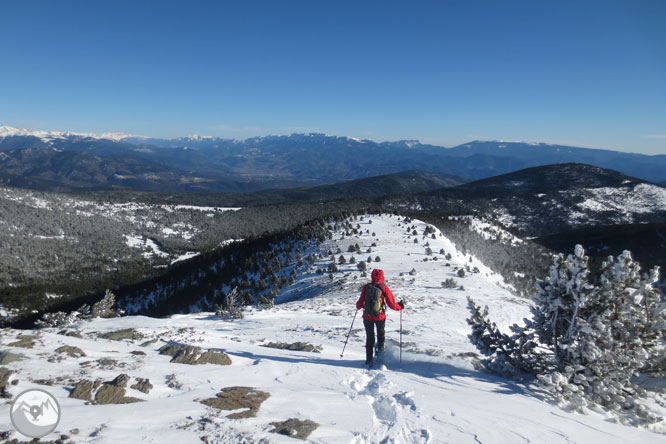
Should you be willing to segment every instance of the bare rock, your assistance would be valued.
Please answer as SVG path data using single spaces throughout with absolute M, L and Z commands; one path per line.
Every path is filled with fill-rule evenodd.
M 231 361 L 230 357 L 225 353 L 214 349 L 210 349 L 203 353 L 195 362 L 195 364 L 205 364 L 226 365 L 230 365 Z
M 128 381 L 129 383 L 130 378 L 127 374 L 121 374 L 111 381 L 103 383 L 116 387 L 122 388 L 126 388 Z
M 319 427 L 319 424 L 310 420 L 300 420 L 296 418 L 292 418 L 282 422 L 273 422 L 269 424 L 275 428 L 269 432 L 276 433 L 304 440 L 308 438 L 311 433 Z
M 5 365 L 15 361 L 21 360 L 25 358 L 25 356 L 7 351 L 0 351 L 0 365 Z
M 157 337 L 152 339 L 148 340 L 140 344 L 141 347 L 146 347 L 158 341 Z
M 262 346 L 270 348 L 291 350 L 292 351 L 303 351 L 307 352 L 320 353 L 322 349 L 322 347 L 303 342 L 296 342 L 291 344 L 279 342 L 271 342 Z
M 170 362 L 194 365 L 206 364 L 227 365 L 231 365 L 231 360 L 228 355 L 221 351 L 213 349 L 210 349 L 204 352 L 200 347 L 188 345 L 184 345 L 166 344 L 159 349 L 159 354 L 173 356 Z
M 0 398 L 11 398 L 11 394 L 8 391 L 9 378 L 15 372 L 4 367 L 0 367 Z
M 215 398 L 210 398 L 199 401 L 208 406 L 222 410 L 232 410 L 247 409 L 244 411 L 227 415 L 227 418 L 234 419 L 239 419 L 255 417 L 262 403 L 271 396 L 270 394 L 250 387 L 236 386 L 224 388 L 217 394 Z
M 65 444 L 66 441 L 59 439 L 47 441 L 43 441 L 36 438 L 30 441 L 21 441 L 15 438 L 7 441 L 3 441 L 2 440 L 3 444 L 31 444 L 35 443 L 44 444 Z
M 70 392 L 69 397 L 72 398 L 85 400 L 92 401 L 92 395 L 93 391 L 97 389 L 101 385 L 101 381 L 82 380 L 77 383 L 74 387 L 74 389 Z
M 33 348 L 34 344 L 34 340 L 37 339 L 37 336 L 31 335 L 20 335 L 17 337 L 18 341 L 8 344 L 8 346 L 24 348 Z
M 83 380 L 77 383 L 69 396 L 71 398 L 81 399 L 94 402 L 96 404 L 124 404 L 129 403 L 142 402 L 143 400 L 137 398 L 125 396 L 126 387 L 130 378 L 127 374 L 122 374 L 111 381 L 102 382 L 99 380 L 95 381 Z
M 130 388 L 140 391 L 144 393 L 148 394 L 153 387 L 154 387 L 147 378 L 138 378 L 136 383 L 130 386 Z
M 130 378 L 127 374 L 122 374 L 111 381 L 104 382 L 95 395 L 95 404 L 125 404 L 130 403 L 141 402 L 144 400 L 137 398 L 125 396 L 125 388 Z
M 64 353 L 71 357 L 75 357 L 76 358 L 81 357 L 85 357 L 86 356 L 84 352 L 79 348 L 74 346 L 62 346 L 56 349 L 55 348 L 55 352 L 60 353 Z
M 64 329 L 60 331 L 59 330 L 58 334 L 66 336 L 74 337 L 79 338 L 83 338 L 83 337 L 79 331 L 74 329 Z
M 100 338 L 117 341 L 129 339 L 130 340 L 139 340 L 144 338 L 144 335 L 140 332 L 132 328 L 128 328 L 105 333 L 99 335 Z
M 84 361 L 78 364 L 83 368 L 97 368 L 105 370 L 112 370 L 118 368 L 124 368 L 127 364 L 114 359 L 108 358 L 102 358 L 95 361 Z

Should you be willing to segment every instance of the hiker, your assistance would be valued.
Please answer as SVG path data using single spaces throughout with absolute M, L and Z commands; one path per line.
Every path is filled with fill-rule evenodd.
M 385 309 L 387 305 L 394 310 L 399 311 L 404 308 L 404 303 L 402 300 L 397 303 L 390 289 L 384 283 L 384 274 L 382 269 L 374 269 L 371 274 L 372 282 L 364 286 L 359 299 L 356 304 L 357 310 L 364 308 L 363 319 L 366 332 L 366 365 L 370 365 L 373 360 L 373 354 L 375 343 L 375 325 L 377 332 L 377 353 L 381 352 L 385 345 L 385 322 L 386 318 Z

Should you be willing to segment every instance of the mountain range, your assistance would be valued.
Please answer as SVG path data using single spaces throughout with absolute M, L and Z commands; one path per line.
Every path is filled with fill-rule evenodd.
M 535 166 L 566 163 L 582 163 L 619 171 L 625 174 L 658 183 L 666 183 L 666 155 L 647 155 L 537 143 L 490 141 L 475 141 L 451 148 L 430 145 L 411 140 L 380 142 L 314 133 L 260 137 L 238 140 L 196 136 L 171 139 L 160 139 L 113 134 L 101 135 L 36 131 L 0 126 L 0 181 L 8 185 L 46 190 L 123 189 L 204 192 L 242 192 L 266 189 L 309 187 L 408 171 L 421 171 L 455 176 L 457 183 L 486 178 Z

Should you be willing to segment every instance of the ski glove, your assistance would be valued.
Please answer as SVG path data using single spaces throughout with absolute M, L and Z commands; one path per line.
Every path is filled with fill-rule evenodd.
M 404 305 L 405 305 L 403 301 L 402 300 L 398 302 L 398 305 L 402 308 L 400 309 L 404 309 Z

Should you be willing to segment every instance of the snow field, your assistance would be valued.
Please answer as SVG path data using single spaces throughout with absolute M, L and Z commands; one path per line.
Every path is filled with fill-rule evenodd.
M 301 272 L 293 287 L 308 298 L 281 303 L 271 310 L 246 309 L 244 320 L 222 321 L 207 313 L 176 315 L 163 320 L 137 316 L 114 319 L 98 319 L 75 326 L 83 338 L 63 336 L 55 328 L 36 331 L 39 337 L 33 349 L 10 349 L 29 358 L 6 366 L 17 371 L 18 386 L 9 386 L 13 396 L 28 388 L 44 388 L 56 396 L 64 413 L 56 432 L 45 439 L 65 433 L 77 442 L 142 442 L 171 443 L 200 442 L 203 436 L 213 443 L 295 443 L 295 439 L 269 432 L 271 422 L 295 418 L 312 420 L 321 425 L 308 438 L 311 443 L 374 443 L 651 443 L 666 442 L 665 436 L 612 423 L 604 414 L 577 415 L 547 403 L 538 389 L 475 370 L 471 358 L 476 351 L 468 339 L 466 296 L 472 296 L 480 305 L 489 305 L 493 319 L 504 328 L 528 315 L 530 302 L 514 296 L 502 286 L 501 279 L 475 259 L 457 252 L 454 245 L 437 231 L 433 240 L 430 235 L 423 239 L 424 223 L 413 220 L 419 242 L 415 244 L 401 217 L 384 215 L 351 222 L 372 233 L 343 237 L 340 231 L 320 247 L 323 252 L 340 249 L 347 260 L 331 281 L 327 273 Z M 375 369 L 363 369 L 365 336 L 360 311 L 356 317 L 343 358 L 339 357 L 355 312 L 355 302 L 366 279 L 349 260 L 348 246 L 358 243 L 363 253 L 353 253 L 357 261 L 373 256 L 367 273 L 375 266 L 384 270 L 387 284 L 398 300 L 406 299 L 402 320 L 402 363 L 399 348 L 400 313 L 389 309 L 386 327 L 388 347 Z M 127 395 L 147 400 L 142 403 L 118 405 L 87 405 L 84 401 L 68 398 L 67 386 L 81 379 L 112 379 L 122 372 L 134 378 L 149 378 L 154 387 L 148 394 L 129 389 Z M 225 418 L 231 411 L 220 411 L 197 402 L 231 386 L 249 386 L 270 393 L 254 418 L 235 420 Z M 170 342 L 224 350 L 232 359 L 231 366 L 174 364 L 155 350 Z M 322 346 L 321 354 L 262 347 L 269 342 L 299 342 Z M 131 327 L 146 335 L 142 340 L 108 341 L 97 334 Z M 80 347 L 88 355 L 80 358 L 63 357 L 52 350 L 64 344 Z M 11 430 L 9 404 L 0 405 L 0 430 Z M 455 267 L 478 267 L 480 272 L 458 278 Z M 3 331 L 0 340 L 4 347 L 15 340 L 18 331 Z M 465 289 L 442 289 L 441 282 L 450 277 Z M 287 288 L 277 299 L 289 301 L 297 294 Z M 96 361 L 104 358 L 117 360 L 116 366 L 99 366 Z M 39 385 L 35 379 L 63 379 L 51 386 Z M 312 268 L 325 268 L 331 258 L 324 256 Z M 426 256 L 424 244 L 429 242 L 434 255 Z M 452 255 L 450 261 L 438 252 L 441 248 Z M 145 347 L 139 345 L 150 338 L 158 341 Z M 146 355 L 132 355 L 137 349 Z M 69 432 L 78 427 L 78 436 Z
M 623 189 L 604 187 L 589 190 L 591 197 L 577 205 L 583 209 L 587 209 L 597 211 L 608 211 L 609 208 L 624 213 L 629 216 L 633 213 L 640 214 L 666 210 L 666 188 L 652 184 L 646 183 L 642 183 L 628 189 Z

